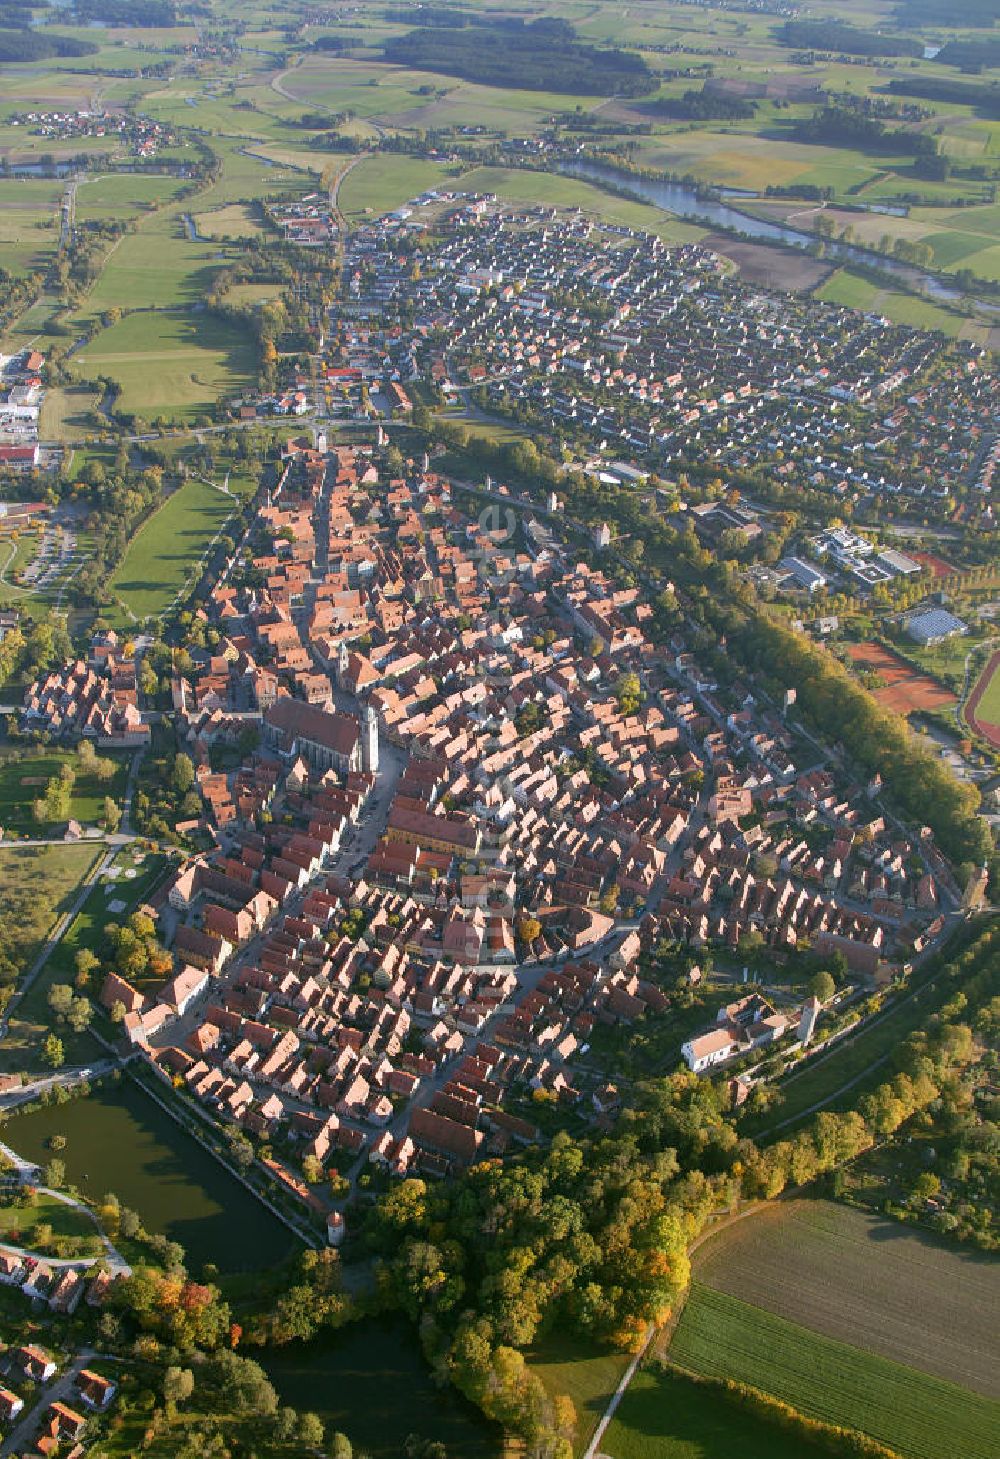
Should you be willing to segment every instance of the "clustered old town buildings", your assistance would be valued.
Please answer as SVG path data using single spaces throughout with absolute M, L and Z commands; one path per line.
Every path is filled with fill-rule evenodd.
M 172 688 L 178 744 L 190 753 L 215 849 L 184 862 L 158 910 L 161 933 L 176 957 L 172 976 L 153 992 L 112 973 L 101 994 L 135 1048 L 214 1116 L 268 1141 L 276 1173 L 306 1195 L 297 1166 L 439 1172 L 541 1135 L 532 1114 L 533 1091 L 599 1120 L 612 1117 L 618 1101 L 613 1075 L 587 1054 L 597 1027 L 657 1017 L 672 1000 L 648 956 L 661 938 L 737 952 L 747 934 L 760 934 L 779 956 L 802 944 L 844 959 L 855 980 L 874 987 L 934 938 L 957 894 L 933 843 L 888 824 L 877 803 L 878 785 L 841 784 L 746 681 L 723 696 L 682 633 L 653 633 L 653 608 L 530 516 L 497 530 L 426 457 L 392 474 L 382 449 L 328 446 L 289 445 L 277 485 L 261 508 L 252 569 L 237 558 L 200 609 L 219 639 Z M 776 1009 L 749 999 L 726 1006 L 707 1047 L 694 1037 L 682 1051 L 695 1070 L 779 1039 L 810 1041 L 819 1007 Z M 244 745 L 249 725 L 260 737 L 234 770 L 212 770 L 215 747 Z M 116 644 L 102 646 L 114 681 Z
M 542 1136 L 535 1109 L 553 1101 L 593 1121 L 613 1118 L 626 1072 L 601 1063 L 599 1031 L 665 1014 L 679 992 L 654 955 L 663 942 L 719 953 L 738 979 L 746 945 L 763 941 L 779 961 L 805 947 L 844 966 L 858 988 L 874 989 L 934 943 L 960 896 L 929 835 L 885 816 L 877 783 L 848 783 L 747 676 L 721 689 L 684 629 L 664 629 L 643 587 L 615 572 L 606 525 L 583 560 L 551 494 L 544 522 L 523 509 L 491 511 L 431 463 L 376 447 L 337 446 L 322 429 L 286 447 L 277 481 L 259 501 L 249 564 L 237 553 L 198 609 L 213 643 L 173 678 L 170 722 L 193 763 L 202 816 L 177 826 L 213 847 L 183 862 L 155 911 L 175 965 L 160 987 L 109 974 L 100 997 L 138 1053 L 211 1116 L 266 1143 L 275 1175 L 314 1202 L 317 1170 L 438 1173 Z M 411 388 L 484 387 L 489 403 L 567 432 L 593 472 L 632 487 L 694 455 L 724 471 L 773 460 L 777 479 L 847 499 L 865 494 L 946 495 L 967 482 L 988 441 L 989 373 L 977 350 L 821 305 L 775 300 L 725 276 L 713 254 L 553 218 L 514 217 L 485 200 L 433 197 L 345 239 L 344 297 L 332 306 L 315 402 L 304 377 L 243 412 L 408 415 Z M 41 679 L 26 694 L 23 728 L 113 748 L 142 748 L 150 739 L 133 652 L 109 631 L 94 638 L 89 656 Z M 823 1025 L 820 1005 L 741 989 L 674 1049 L 697 1074 L 735 1061 L 743 1072 L 768 1045 L 807 1046 Z M 869 588 L 922 564 L 835 527 L 773 565 L 792 581 L 841 575 Z M 750 544 L 769 535 L 768 515 L 735 500 L 702 502 L 687 513 L 703 543 L 737 530 Z M 289 235 L 324 242 L 333 222 L 315 197 L 274 213 Z M 989 475 L 981 473 L 959 511 L 990 519 Z M 936 463 L 885 475 L 887 458 Z

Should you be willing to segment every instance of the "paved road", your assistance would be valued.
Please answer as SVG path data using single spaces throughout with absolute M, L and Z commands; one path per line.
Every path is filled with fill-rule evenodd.
M 20 849 L 51 847 L 77 847 L 82 845 L 107 846 L 119 847 L 127 844 L 136 839 L 135 835 L 125 832 L 119 831 L 109 834 L 102 832 L 96 835 L 85 835 L 77 840 L 68 840 L 64 837 L 11 839 L 0 842 L 0 851 L 7 848 Z
M 613 1394 L 588 1446 L 583 1455 L 583 1459 L 608 1459 L 608 1456 L 602 1455 L 599 1449 L 599 1445 L 619 1406 L 625 1393 L 646 1353 L 655 1334 L 655 1328 L 650 1326 L 645 1336 L 641 1350 L 633 1357 L 621 1378 Z
M 35 1099 L 48 1090 L 60 1085 L 70 1087 L 84 1080 L 91 1080 L 111 1071 L 118 1066 L 117 1060 L 107 1059 L 88 1066 L 66 1069 L 34 1079 L 14 1089 L 0 1094 L 0 1109 L 9 1109 L 29 1100 Z
M 26 1451 L 46 1409 L 54 1402 L 63 1402 L 74 1408 L 80 1408 L 73 1383 L 79 1374 L 97 1354 L 93 1348 L 83 1348 L 61 1374 L 56 1374 L 47 1384 L 40 1386 L 38 1400 L 32 1408 L 26 1410 L 25 1414 L 0 1447 L 0 1456 L 12 1455 Z

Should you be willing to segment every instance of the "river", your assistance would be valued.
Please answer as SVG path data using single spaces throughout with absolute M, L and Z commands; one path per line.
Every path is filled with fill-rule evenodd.
M 734 231 L 761 243 L 806 249 L 820 241 L 815 234 L 757 218 L 724 201 L 700 195 L 695 188 L 687 184 L 638 176 L 609 165 L 582 160 L 560 165 L 560 171 L 624 191 L 669 213 L 708 224 L 718 229 Z M 907 288 L 923 292 L 937 300 L 952 301 L 962 298 L 961 290 L 943 284 L 936 276 L 914 266 L 901 263 L 860 247 L 832 240 L 825 240 L 825 256 L 840 262 L 858 264 L 898 278 Z

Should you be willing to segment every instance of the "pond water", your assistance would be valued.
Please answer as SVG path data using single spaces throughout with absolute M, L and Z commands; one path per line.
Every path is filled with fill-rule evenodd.
M 68 1181 L 93 1200 L 111 1192 L 139 1214 L 145 1227 L 180 1243 L 188 1254 L 190 1269 L 197 1275 L 206 1262 L 213 1262 L 224 1273 L 276 1265 L 298 1246 L 291 1232 L 249 1193 L 219 1163 L 130 1080 L 95 1089 L 90 1096 L 13 1117 L 3 1126 L 3 1140 L 24 1158 L 44 1165 L 52 1156 L 47 1143 L 54 1133 L 66 1136 L 66 1148 L 58 1153 L 65 1164 Z
M 434 1384 L 413 1329 L 402 1319 L 370 1321 L 354 1325 L 307 1344 L 295 1343 L 259 1356 L 283 1403 L 321 1415 L 329 1437 L 338 1428 L 350 1437 L 356 1453 L 366 1453 L 373 1459 L 401 1459 L 404 1441 L 411 1434 L 444 1443 L 449 1459 L 497 1459 L 501 1451 L 502 1432 L 453 1388 L 440 1389 Z

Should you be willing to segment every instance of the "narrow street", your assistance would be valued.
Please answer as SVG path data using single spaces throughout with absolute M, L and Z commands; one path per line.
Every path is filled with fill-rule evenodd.
M 37 1400 L 33 1406 L 26 1409 L 20 1420 L 0 1446 L 0 1459 L 6 1456 L 18 1454 L 27 1449 L 46 1409 L 54 1402 L 62 1402 L 75 1409 L 81 1408 L 73 1385 L 80 1373 L 99 1354 L 92 1348 L 82 1348 L 72 1361 L 61 1373 L 57 1373 L 48 1383 L 39 1386 Z

